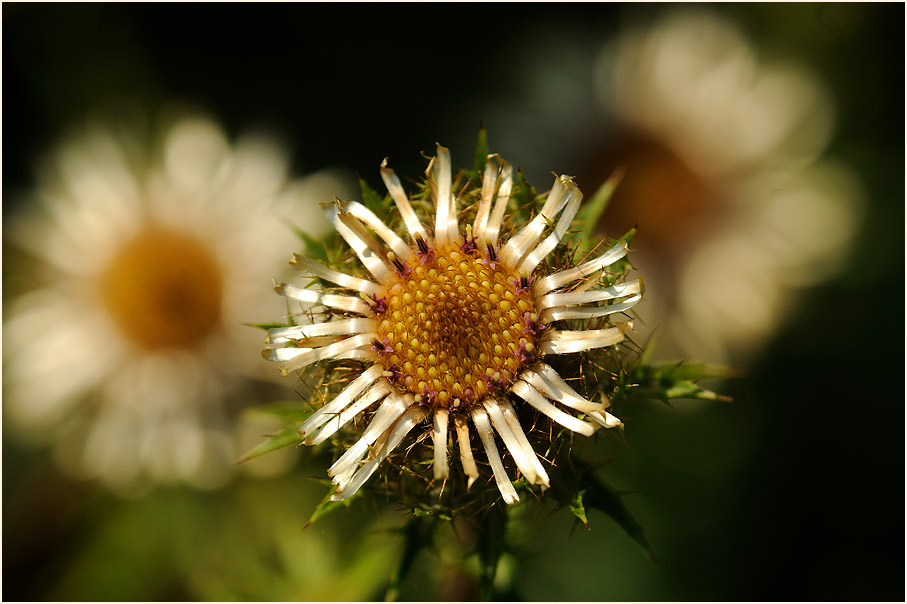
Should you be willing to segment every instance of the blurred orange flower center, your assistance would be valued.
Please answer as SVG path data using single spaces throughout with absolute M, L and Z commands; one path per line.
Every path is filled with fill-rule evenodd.
M 688 253 L 689 248 L 709 222 L 716 219 L 722 208 L 714 202 L 709 184 L 693 171 L 681 157 L 665 145 L 647 137 L 630 135 L 605 153 L 597 164 L 606 176 L 617 165 L 625 167 L 625 176 L 610 201 L 602 221 L 610 229 L 622 233 L 636 225 L 640 228 L 634 242 L 638 249 L 651 250 L 664 259 L 673 260 Z
M 121 248 L 101 275 L 99 283 L 101 297 L 114 321 L 128 339 L 145 349 L 186 348 L 196 345 L 215 329 L 220 319 L 223 284 L 221 268 L 204 244 L 192 237 L 174 230 L 150 226 Z

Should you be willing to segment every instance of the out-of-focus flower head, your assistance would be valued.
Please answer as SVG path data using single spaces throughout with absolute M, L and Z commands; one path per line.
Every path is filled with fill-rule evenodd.
M 670 12 L 653 24 L 630 27 L 601 53 L 596 68 L 596 85 L 609 119 L 609 138 L 594 158 L 590 173 L 604 176 L 620 164 L 627 172 L 603 218 L 610 229 L 639 225 L 635 265 L 649 277 L 649 303 L 640 309 L 640 317 L 656 332 L 662 353 L 738 362 L 746 359 L 781 324 L 798 288 L 825 279 L 838 263 L 858 225 L 862 207 L 859 189 L 847 167 L 819 159 L 834 130 L 834 103 L 812 73 L 788 63 L 762 61 L 753 45 L 732 24 L 701 10 Z
M 602 229 L 617 235 L 636 225 L 634 264 L 647 279 L 647 300 L 638 307 L 637 337 L 642 341 L 654 331 L 656 358 L 690 357 L 716 362 L 745 363 L 784 322 L 796 302 L 798 290 L 828 278 L 840 264 L 862 217 L 862 193 L 850 168 L 823 157 L 835 128 L 834 102 L 813 72 L 788 60 L 767 60 L 735 25 L 705 9 L 667 7 L 652 17 L 635 19 L 629 13 L 608 42 L 549 27 L 521 52 L 513 84 L 517 94 L 486 109 L 498 137 L 520 147 L 528 175 L 546 166 L 568 166 L 582 188 L 595 188 L 619 168 L 625 174 L 602 218 Z
M 137 492 L 156 481 L 215 487 L 227 480 L 238 454 L 233 418 L 258 380 L 265 379 L 264 363 L 246 354 L 259 337 L 247 324 L 266 313 L 270 300 L 261 293 L 297 238 L 287 223 L 302 225 L 316 236 L 330 225 L 321 215 L 317 200 L 348 185 L 326 171 L 298 181 L 287 179 L 288 162 L 279 146 L 266 136 L 248 136 L 231 145 L 223 131 L 207 117 L 185 114 L 169 120 L 152 136 L 136 123 L 91 122 L 63 143 L 41 166 L 36 187 L 16 214 L 4 222 L 4 238 L 15 243 L 28 291 L 6 302 L 3 331 L 5 432 L 53 445 L 62 466 L 80 477 L 95 478 L 122 492 Z

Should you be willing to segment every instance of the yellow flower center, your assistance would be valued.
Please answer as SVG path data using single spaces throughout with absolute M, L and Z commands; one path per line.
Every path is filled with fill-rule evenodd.
M 151 350 L 169 347 L 188 348 L 198 343 L 211 333 L 221 318 L 222 274 L 220 266 L 205 246 L 193 237 L 173 230 L 152 227 L 146 229 L 120 249 L 100 277 L 99 286 L 101 297 L 111 317 L 127 338 L 141 347 Z
M 535 350 L 535 335 L 538 329 L 537 314 L 527 280 L 500 263 L 490 261 L 486 255 L 475 250 L 467 251 L 452 247 L 433 250 L 430 258 L 413 254 L 404 271 L 398 271 L 399 281 L 390 288 L 384 300 L 375 348 L 383 365 L 392 379 L 414 394 L 421 403 L 455 410 L 494 392 L 506 389 Z

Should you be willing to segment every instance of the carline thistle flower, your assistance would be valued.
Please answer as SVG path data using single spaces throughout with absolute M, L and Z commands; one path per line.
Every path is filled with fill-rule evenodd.
M 515 183 L 511 165 L 489 154 L 475 205 L 475 221 L 462 227 L 457 206 L 469 185 L 457 194 L 453 189 L 449 150 L 439 145 L 426 173 L 435 211 L 433 229 L 424 224 L 415 210 L 419 200 L 408 197 L 395 173 L 383 161 L 380 174 L 401 216 L 409 243 L 364 205 L 354 201 L 325 204 L 327 216 L 373 278 L 365 279 L 340 272 L 309 258 L 294 254 L 290 262 L 309 275 L 339 287 L 340 292 L 281 284 L 278 293 L 307 307 L 324 307 L 327 321 L 269 329 L 264 358 L 278 362 L 284 375 L 326 360 L 354 359 L 365 367 L 337 396 L 313 412 L 298 428 L 305 445 L 318 445 L 361 416 L 369 419 L 359 438 L 328 470 L 336 490 L 332 500 L 342 500 L 356 493 L 417 425 L 431 431 L 433 479 L 439 485 L 449 477 L 448 444 L 457 455 L 469 488 L 480 475 L 472 443 L 480 441 L 499 490 L 506 504 L 520 500 L 502 461 L 495 432 L 528 483 L 548 487 L 550 478 L 525 433 L 518 413 L 531 407 L 567 429 L 588 436 L 600 427 L 622 427 L 620 420 L 608 412 L 609 400 L 594 402 L 577 393 L 545 359 L 607 347 L 622 341 L 629 322 L 598 329 L 572 330 L 559 328 L 559 321 L 598 319 L 630 309 L 642 298 L 642 280 L 604 283 L 609 267 L 628 253 L 624 241 L 578 265 L 549 273 L 542 264 L 572 225 L 583 195 L 569 176 L 557 177 L 540 211 L 522 227 L 503 237 L 501 229 Z

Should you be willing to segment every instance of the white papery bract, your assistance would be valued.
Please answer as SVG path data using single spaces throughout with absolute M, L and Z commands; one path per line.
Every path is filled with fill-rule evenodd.
M 549 272 L 544 260 L 562 241 L 578 212 L 583 195 L 569 176 L 558 176 L 537 215 L 506 237 L 501 236 L 515 180 L 511 165 L 490 154 L 480 184 L 475 185 L 475 218 L 467 223 L 461 219 L 460 201 L 466 190 L 454 188 L 449 150 L 439 145 L 426 173 L 435 216 L 420 216 L 415 209 L 422 203 L 408 197 L 394 172 L 383 161 L 380 173 L 407 231 L 401 236 L 361 203 L 336 201 L 325 205 L 327 216 L 363 265 L 369 278 L 351 275 L 297 255 L 290 263 L 329 286 L 317 291 L 283 283 L 276 292 L 302 305 L 301 314 L 324 313 L 324 322 L 270 329 L 264 357 L 277 363 L 284 374 L 332 360 L 352 359 L 365 367 L 332 399 L 319 408 L 298 428 L 303 441 L 311 446 L 323 442 L 361 417 L 358 438 L 328 470 L 335 487 L 334 500 L 343 500 L 357 492 L 415 429 L 431 433 L 433 481 L 441 485 L 450 476 L 449 450 L 456 450 L 469 487 L 480 475 L 473 444 L 479 442 L 504 502 L 511 504 L 519 499 L 503 460 L 498 438 L 527 482 L 547 489 L 550 479 L 519 421 L 518 412 L 540 413 L 570 431 L 589 436 L 600 427 L 621 427 L 620 420 L 606 411 L 610 403 L 603 394 L 596 403 L 581 396 L 544 359 L 549 356 L 576 354 L 621 343 L 628 323 L 610 324 L 610 316 L 630 310 L 643 296 L 642 281 L 621 282 L 608 269 L 628 253 L 623 241 L 571 268 Z M 597 320 L 596 329 L 571 330 L 558 325 L 568 319 Z

